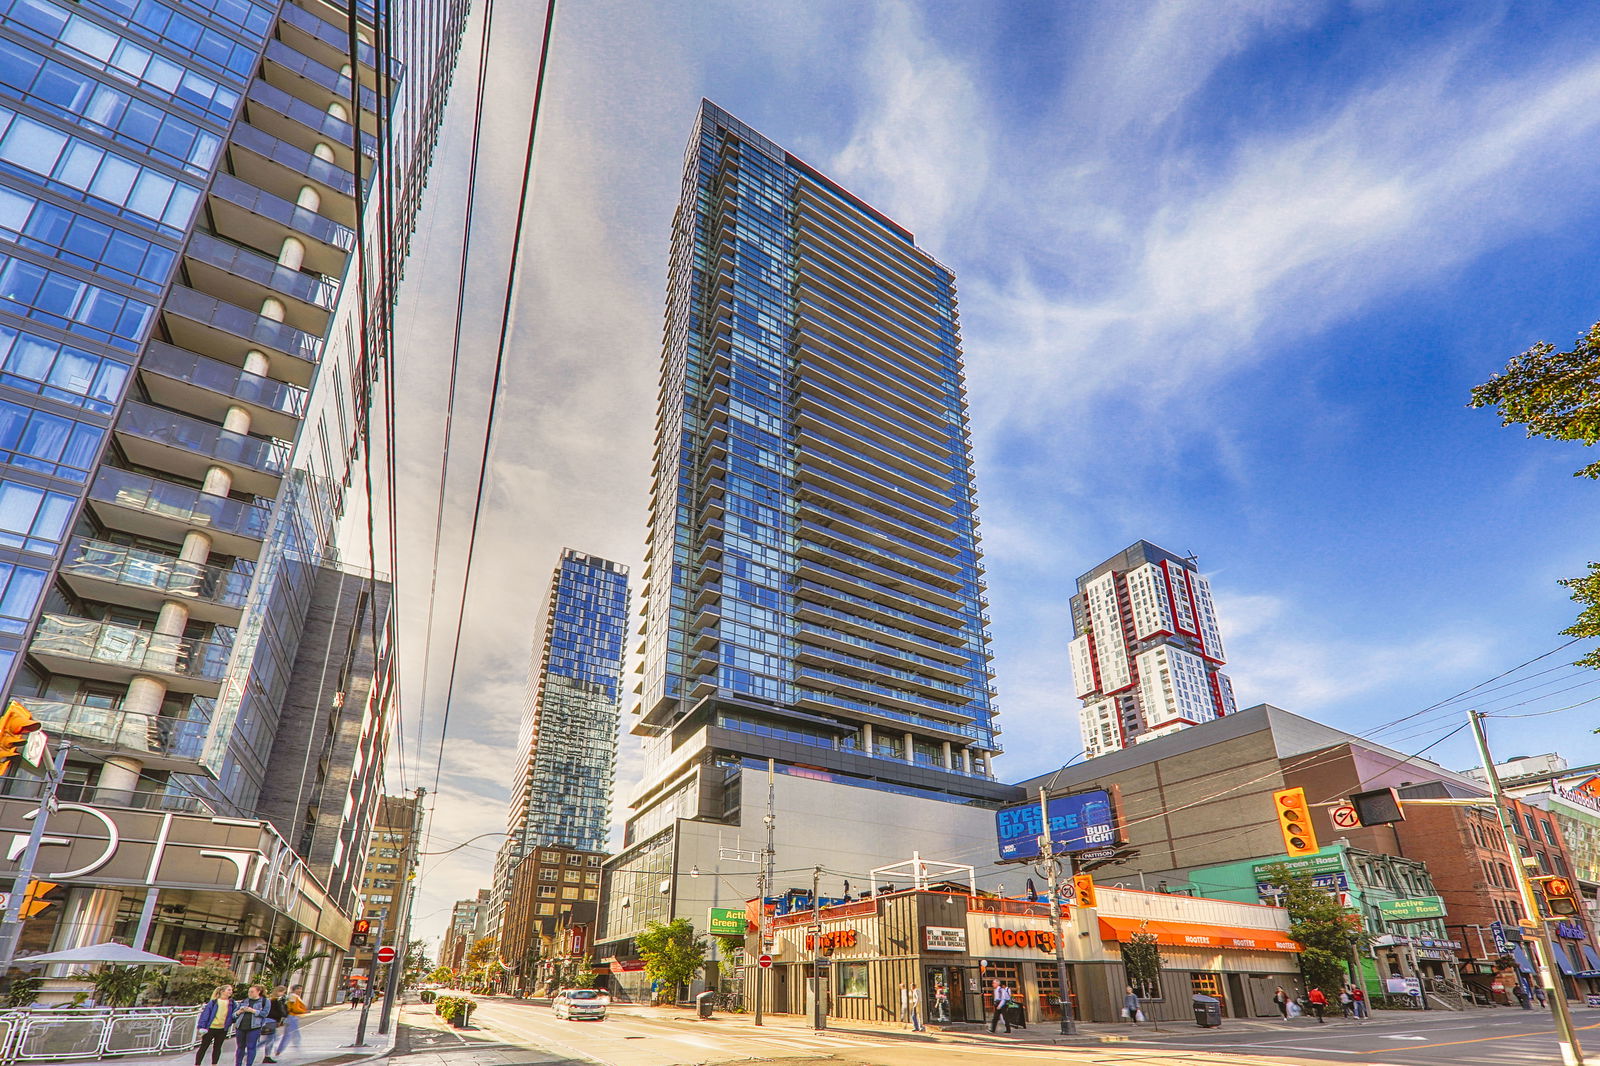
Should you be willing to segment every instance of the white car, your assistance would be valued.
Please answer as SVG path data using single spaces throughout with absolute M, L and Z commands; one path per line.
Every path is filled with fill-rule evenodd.
M 552 1005 L 555 1017 L 568 1020 L 579 1020 L 584 1019 L 601 1020 L 605 1018 L 609 1002 L 609 996 L 601 991 L 590 989 L 563 989 L 554 996 Z

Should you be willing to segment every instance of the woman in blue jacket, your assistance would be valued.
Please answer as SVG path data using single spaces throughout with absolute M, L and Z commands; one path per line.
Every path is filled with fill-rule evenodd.
M 230 1026 L 234 1018 L 236 1007 L 231 998 L 231 985 L 219 985 L 214 990 L 212 998 L 202 1007 L 196 1023 L 200 1038 L 195 1057 L 195 1066 L 200 1066 L 206 1050 L 210 1048 L 212 1066 L 217 1065 Z
M 247 997 L 236 1005 L 236 1019 L 235 1023 L 236 1039 L 235 1066 L 255 1066 L 259 1042 L 265 1030 L 272 1028 L 267 1024 L 271 1005 L 265 994 L 265 990 L 260 984 L 249 986 Z

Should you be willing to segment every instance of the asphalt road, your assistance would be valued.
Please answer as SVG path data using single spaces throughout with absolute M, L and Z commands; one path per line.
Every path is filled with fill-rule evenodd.
M 1334 1062 L 1381 1066 L 1555 1066 L 1561 1062 L 1550 1014 L 1513 1010 L 1392 1016 L 1368 1025 L 1332 1020 L 1325 1025 L 1260 1023 L 1215 1032 L 1180 1026 L 1160 1034 L 1127 1034 L 1130 1039 L 1044 1047 L 998 1040 L 981 1033 L 946 1034 L 936 1039 L 917 1037 L 903 1031 L 878 1032 L 835 1030 L 817 1034 L 803 1028 L 770 1026 L 756 1031 L 742 1018 L 700 1024 L 681 1015 L 614 1013 L 603 1022 L 568 1022 L 555 1019 L 548 1008 L 500 1000 L 484 1000 L 475 1017 L 476 1028 L 466 1032 L 413 1028 L 406 1046 L 391 1058 L 392 1066 L 680 1066 L 736 1062 L 769 1062 L 789 1066 L 935 1066 L 977 1063 L 1018 1066 L 1049 1063 L 1094 1066 L 1320 1066 Z M 1577 1022 L 1592 1048 L 1590 1061 L 1600 1063 L 1600 1009 L 1578 1009 Z M 1036 1030 L 1029 1039 L 1048 1039 L 1048 1033 Z

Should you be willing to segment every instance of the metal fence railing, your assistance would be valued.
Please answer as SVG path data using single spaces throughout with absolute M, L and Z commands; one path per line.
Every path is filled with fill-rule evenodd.
M 135 1054 L 160 1054 L 192 1048 L 197 1042 L 198 1006 L 102 1009 L 31 1009 L 0 1014 L 0 1062 L 33 1060 L 83 1060 Z

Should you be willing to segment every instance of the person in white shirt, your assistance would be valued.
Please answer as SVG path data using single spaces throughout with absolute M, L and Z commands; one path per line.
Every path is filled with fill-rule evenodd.
M 999 1022 L 1004 1021 L 1007 1033 L 1011 1032 L 1012 1028 L 1007 1011 L 1012 1001 L 1012 992 L 1008 986 L 996 980 L 994 986 L 993 993 L 994 1011 L 990 1021 L 989 1028 L 990 1032 L 994 1033 Z

